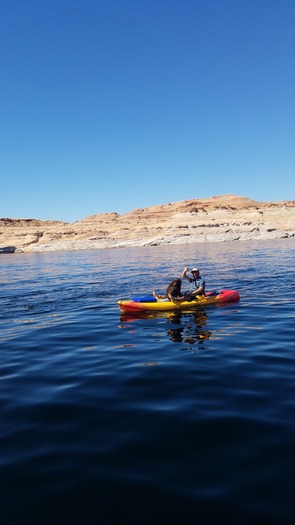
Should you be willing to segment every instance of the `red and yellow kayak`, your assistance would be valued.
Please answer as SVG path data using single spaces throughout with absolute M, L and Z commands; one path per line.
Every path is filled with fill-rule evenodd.
M 240 298 L 239 292 L 235 290 L 221 290 L 217 292 L 208 292 L 203 296 L 199 296 L 195 299 L 191 301 L 183 301 L 174 303 L 174 302 L 168 300 L 160 301 L 155 300 L 152 296 L 144 298 L 135 298 L 128 300 L 119 300 L 118 303 L 121 312 L 134 312 L 132 313 L 141 312 L 159 311 L 182 310 L 191 310 L 199 306 L 204 306 L 213 304 L 217 304 L 236 301 Z

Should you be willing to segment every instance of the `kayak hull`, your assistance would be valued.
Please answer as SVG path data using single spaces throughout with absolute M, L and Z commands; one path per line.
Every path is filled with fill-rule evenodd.
M 143 302 L 132 300 L 119 300 L 118 303 L 121 312 L 142 312 L 159 311 L 182 310 L 189 310 L 194 309 L 199 306 L 204 306 L 214 304 L 218 304 L 236 301 L 240 298 L 239 292 L 235 290 L 221 290 L 215 293 L 209 292 L 204 296 L 199 296 L 195 300 L 189 301 L 174 302 L 170 301 Z

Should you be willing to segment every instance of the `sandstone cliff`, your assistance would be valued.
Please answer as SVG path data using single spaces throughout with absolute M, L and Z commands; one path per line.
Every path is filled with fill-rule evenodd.
M 203 199 L 194 199 L 137 209 L 125 214 L 111 213 L 102 213 L 88 217 L 81 221 L 73 223 L 67 223 L 60 221 L 43 221 L 35 219 L 0 219 L 0 246 L 15 246 L 17 251 L 45 251 L 105 248 L 207 242 L 218 242 L 238 240 L 269 239 L 295 237 L 295 201 L 269 202 L 258 202 L 246 197 L 231 195 L 224 195 Z

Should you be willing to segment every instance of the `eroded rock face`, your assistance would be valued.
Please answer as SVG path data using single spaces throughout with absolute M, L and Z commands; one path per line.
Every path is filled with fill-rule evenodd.
M 42 221 L 35 219 L 0 219 L 0 245 L 14 246 L 19 251 L 48 251 L 140 246 L 171 244 L 181 244 L 205 242 L 221 242 L 237 240 L 268 239 L 295 237 L 295 201 L 269 202 L 258 202 L 245 197 L 230 195 L 224 195 L 203 199 L 194 199 L 139 209 L 121 215 L 115 212 L 96 214 L 74 223 L 67 223 L 60 221 Z

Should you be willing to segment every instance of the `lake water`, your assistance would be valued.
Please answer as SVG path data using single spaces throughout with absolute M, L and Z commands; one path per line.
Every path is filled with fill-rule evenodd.
M 295 388 L 295 241 L 290 239 L 267 242 L 245 242 L 71 252 L 0 255 L 1 298 L 0 377 L 1 422 L 0 429 L 0 525 L 135 524 L 288 524 L 295 524 Z M 156 290 L 161 293 L 171 279 L 180 275 L 184 266 L 198 265 L 209 289 L 227 288 L 240 290 L 240 302 L 219 306 L 213 306 L 183 314 L 152 314 L 139 317 L 122 316 L 116 303 L 118 299 Z

